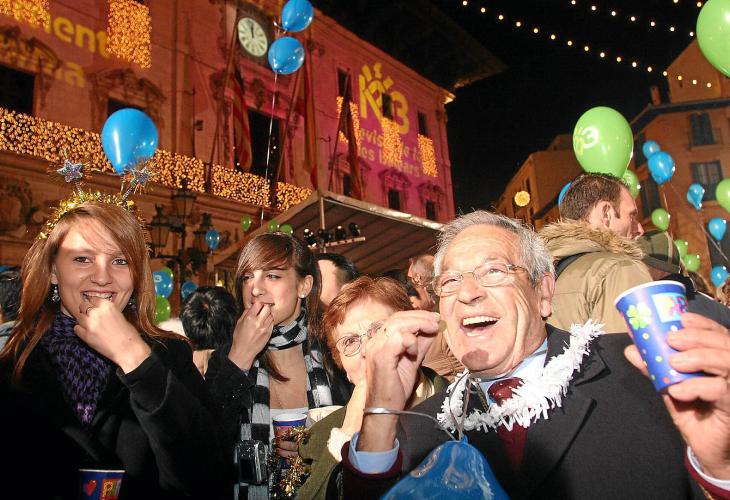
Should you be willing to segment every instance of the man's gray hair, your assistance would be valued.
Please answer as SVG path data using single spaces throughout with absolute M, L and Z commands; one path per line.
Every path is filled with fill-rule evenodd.
M 478 225 L 495 226 L 511 232 L 518 236 L 522 262 L 527 271 L 531 283 L 536 284 L 544 274 L 555 274 L 552 257 L 542 241 L 532 229 L 524 225 L 521 221 L 491 212 L 481 210 L 462 215 L 445 225 L 438 239 L 438 247 L 434 261 L 434 271 L 436 276 L 441 275 L 444 257 L 449 246 L 459 233 L 472 226 Z

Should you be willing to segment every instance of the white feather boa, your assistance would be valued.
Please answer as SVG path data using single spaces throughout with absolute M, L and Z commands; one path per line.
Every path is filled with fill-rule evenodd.
M 501 405 L 492 404 L 486 412 L 475 409 L 464 417 L 464 395 L 467 383 L 476 384 L 476 390 L 482 390 L 467 370 L 458 375 L 453 383 L 447 388 L 447 396 L 442 406 L 442 412 L 437 415 L 439 423 L 452 432 L 460 427 L 459 422 L 463 418 L 463 430 L 484 430 L 495 429 L 502 424 L 510 431 L 515 423 L 525 427 L 541 418 L 547 418 L 548 411 L 556 407 L 560 407 L 574 373 L 579 372 L 583 358 L 589 351 L 589 344 L 596 337 L 602 334 L 602 325 L 589 320 L 583 325 L 574 324 L 570 331 L 570 342 L 562 354 L 555 357 L 545 366 L 539 379 L 524 382 L 520 387 L 513 390 L 513 396 Z

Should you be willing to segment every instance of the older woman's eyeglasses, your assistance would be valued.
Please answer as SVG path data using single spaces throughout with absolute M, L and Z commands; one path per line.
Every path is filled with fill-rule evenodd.
M 383 321 L 378 321 L 370 324 L 366 332 L 360 335 L 350 335 L 340 338 L 335 345 L 338 351 L 345 356 L 350 357 L 356 355 L 361 349 L 363 338 L 372 338 L 373 336 L 383 324 Z
M 507 282 L 511 275 L 515 273 L 519 270 L 527 272 L 526 268 L 509 263 L 492 262 L 488 262 L 479 266 L 470 272 L 447 271 L 434 278 L 432 282 L 432 286 L 435 294 L 440 297 L 448 296 L 459 291 L 462 285 L 464 279 L 464 275 L 471 274 L 477 283 L 485 287 L 498 286 Z

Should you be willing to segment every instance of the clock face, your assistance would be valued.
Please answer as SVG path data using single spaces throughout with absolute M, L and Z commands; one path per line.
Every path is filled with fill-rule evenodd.
M 260 57 L 266 54 L 268 47 L 268 39 L 266 33 L 259 22 L 249 17 L 244 17 L 239 20 L 237 28 L 239 41 L 241 45 L 247 52 L 256 57 Z

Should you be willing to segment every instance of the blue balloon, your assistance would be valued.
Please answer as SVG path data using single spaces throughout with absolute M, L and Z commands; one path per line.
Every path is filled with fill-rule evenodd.
M 153 272 L 153 280 L 154 282 L 156 295 L 166 298 L 168 298 L 172 292 L 173 288 L 173 281 L 172 277 L 168 274 L 164 272 L 160 271 Z
M 663 151 L 659 151 L 651 156 L 648 161 L 648 167 L 652 177 L 657 184 L 661 185 L 671 179 L 674 174 L 675 166 L 673 158 L 667 153 Z
M 700 210 L 702 207 L 702 201 L 705 191 L 704 187 L 701 184 L 695 183 L 690 185 L 687 192 L 687 199 L 693 206 L 696 210 Z
M 648 159 L 654 154 L 661 151 L 660 147 L 657 142 L 650 140 L 644 143 L 642 147 L 642 151 L 645 157 Z
M 273 71 L 279 74 L 290 74 L 295 72 L 300 69 L 303 63 L 305 54 L 303 46 L 297 39 L 290 37 L 281 37 L 271 44 L 269 49 L 268 56 L 269 63 Z
M 183 300 L 185 300 L 191 293 L 195 291 L 198 287 L 195 283 L 190 281 L 187 281 L 182 284 L 181 289 L 181 295 Z
M 289 0 L 283 7 L 281 15 L 281 25 L 286 31 L 297 32 L 306 29 L 312 22 L 314 15 L 314 10 L 311 4 L 308 0 Z
M 206 243 L 208 247 L 211 251 L 215 250 L 218 246 L 220 241 L 220 236 L 218 232 L 214 229 L 210 229 L 206 232 L 205 239 Z
M 711 219 L 708 223 L 708 229 L 710 233 L 717 241 L 721 241 L 726 233 L 727 225 L 726 220 L 719 217 L 716 217 Z
M 559 206 L 562 202 L 564 197 L 567 191 L 570 187 L 572 183 L 568 182 L 561 190 L 558 197 L 558 204 Z
M 156 126 L 149 116 L 139 110 L 131 108 L 125 108 L 115 112 L 108 118 L 103 127 L 101 137 L 103 150 L 111 163 L 116 173 L 121 174 L 127 169 L 151 158 L 154 154 L 158 145 L 158 132 Z
M 729 275 L 728 271 L 725 266 L 716 266 L 712 268 L 710 275 L 713 283 L 717 288 L 722 286 L 726 281 L 728 279 Z
M 381 498 L 385 500 L 408 499 L 426 500 L 450 498 L 482 500 L 488 498 L 499 500 L 505 500 L 509 498 L 499 483 L 483 454 L 467 442 L 465 437 L 462 441 L 449 441 L 439 446 L 426 457 L 423 462 L 395 485 Z

